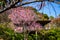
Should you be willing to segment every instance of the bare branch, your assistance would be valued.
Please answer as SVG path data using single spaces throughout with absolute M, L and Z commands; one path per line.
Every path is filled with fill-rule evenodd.
M 0 14 L 1 13 L 7 10 L 12 8 L 13 7 L 19 2 L 21 1 L 19 1 L 15 2 L 15 3 L 11 5 L 6 8 L 5 8 L 2 10 L 0 10 Z M 43 0 L 34 0 L 36 1 L 28 2 L 23 3 L 19 6 L 21 6 L 32 3 L 37 2 L 43 2 Z

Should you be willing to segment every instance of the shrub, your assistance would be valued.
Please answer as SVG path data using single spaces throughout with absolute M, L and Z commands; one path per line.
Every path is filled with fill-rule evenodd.
M 19 40 L 23 39 L 23 35 L 15 32 L 11 29 L 7 27 L 7 24 L 9 23 L 3 23 L 5 24 L 0 24 L 0 31 L 1 29 L 0 34 L 0 38 L 3 38 L 5 40 Z

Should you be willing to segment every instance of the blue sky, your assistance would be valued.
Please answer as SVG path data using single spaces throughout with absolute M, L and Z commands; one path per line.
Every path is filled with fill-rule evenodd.
M 40 2 L 31 3 L 23 6 L 32 6 L 32 7 L 37 9 L 38 11 L 42 13 L 42 12 L 48 15 L 48 16 L 52 16 L 51 15 L 55 17 L 59 15 L 60 13 L 60 4 L 53 3 L 54 2 L 49 2 L 49 5 L 47 1 L 46 0 L 45 4 L 44 9 L 43 7 L 40 11 L 39 8 L 41 6 L 38 6 L 42 3 Z M 29 0 L 26 0 L 23 2 L 27 1 Z M 52 8 L 51 3 L 53 6 Z M 56 10 L 56 15 L 55 13 Z M 33 1 L 35 0 L 31 0 Z M 55 11 L 53 10 L 55 9 Z M 53 8 L 54 6 L 54 9 Z

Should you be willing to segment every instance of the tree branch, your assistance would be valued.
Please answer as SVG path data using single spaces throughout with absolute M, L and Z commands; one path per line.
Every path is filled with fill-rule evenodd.
M 14 3 L 16 4 L 13 4 L 6 8 L 0 11 L 1 14 L 3 12 L 10 9 L 16 5 L 19 1 L 18 1 L 16 2 Z M 39 2 L 43 2 L 43 0 L 37 0 L 35 1 L 23 3 L 19 6 L 21 6 L 32 3 Z

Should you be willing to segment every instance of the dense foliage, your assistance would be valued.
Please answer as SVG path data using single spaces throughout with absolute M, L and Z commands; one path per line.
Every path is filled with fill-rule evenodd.
M 35 40 L 37 36 L 37 39 L 40 40 L 60 40 L 60 28 L 56 28 L 56 29 L 44 30 L 44 29 L 39 31 L 36 37 L 36 34 L 29 34 L 28 32 L 28 38 L 27 36 L 28 40 Z M 21 33 L 17 33 L 15 32 L 11 29 L 7 27 L 7 24 L 9 23 L 2 23 L 4 24 L 0 24 L 0 31 L 1 29 L 0 34 L 0 39 L 7 40 L 23 40 L 24 38 L 23 34 L 24 36 L 23 32 L 21 35 Z

